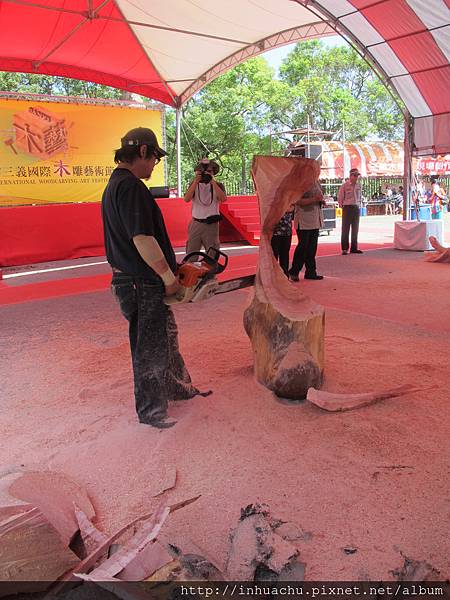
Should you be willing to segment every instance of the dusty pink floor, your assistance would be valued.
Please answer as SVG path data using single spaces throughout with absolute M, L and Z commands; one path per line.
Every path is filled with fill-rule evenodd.
M 182 350 L 196 385 L 215 391 L 212 396 L 172 406 L 171 413 L 180 420 L 175 428 L 161 432 L 137 423 L 134 414 L 130 364 L 126 327 L 109 293 L 102 292 L 2 307 L 1 346 L 2 374 L 0 461 L 7 468 L 17 466 L 63 471 L 85 486 L 97 507 L 99 526 L 109 532 L 158 504 L 154 496 L 177 469 L 177 486 L 166 495 L 170 504 L 201 493 L 201 499 L 170 517 L 162 532 L 164 539 L 188 549 L 191 541 L 222 565 L 225 559 L 230 529 L 236 525 L 241 507 L 256 501 L 268 504 L 276 517 L 294 522 L 312 535 L 308 541 L 298 541 L 308 580 L 392 579 L 391 570 L 403 564 L 402 554 L 416 560 L 425 560 L 449 577 L 450 501 L 449 489 L 450 457 L 450 343 L 450 266 L 424 263 L 423 254 L 380 249 L 357 256 L 319 258 L 319 271 L 327 276 L 323 282 L 301 281 L 297 286 L 326 306 L 326 374 L 324 389 L 342 392 L 372 391 L 412 382 L 432 389 L 343 414 L 326 413 L 307 403 L 292 405 L 282 404 L 253 380 L 251 349 L 242 327 L 242 313 L 248 291 L 233 292 L 197 305 L 185 305 L 176 309 Z M 343 547 L 358 548 L 355 554 L 345 555 Z

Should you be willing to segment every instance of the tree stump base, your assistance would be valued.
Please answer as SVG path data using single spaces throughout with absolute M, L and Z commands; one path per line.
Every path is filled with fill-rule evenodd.
M 271 246 L 271 240 L 273 229 L 285 212 L 311 188 L 319 177 L 320 167 L 317 162 L 311 159 L 258 156 L 253 161 L 252 172 L 258 197 L 262 225 L 258 269 L 250 302 L 244 313 L 244 328 L 251 341 L 254 355 L 254 370 L 256 379 L 278 396 L 292 400 L 306 399 L 308 388 L 321 386 L 324 360 L 324 309 L 303 293 L 300 288 L 289 281 L 275 260 Z
M 317 359 L 313 354 L 311 347 L 317 346 L 317 340 L 322 337 L 324 326 L 324 316 L 323 311 L 319 310 L 299 319 L 292 319 L 278 311 L 271 303 L 261 301 L 258 297 L 258 290 L 254 290 L 250 305 L 244 311 L 244 328 L 251 341 L 254 355 L 254 371 L 256 380 L 280 397 L 295 400 L 305 399 L 309 387 L 319 388 L 322 382 L 322 369 Z

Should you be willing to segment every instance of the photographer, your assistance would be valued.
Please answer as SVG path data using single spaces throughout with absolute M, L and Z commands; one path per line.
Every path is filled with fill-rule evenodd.
M 206 252 L 211 247 L 220 249 L 219 230 L 219 222 L 221 218 L 219 211 L 219 204 L 226 200 L 224 185 L 216 181 L 214 177 L 219 171 L 219 166 L 214 160 L 204 159 L 195 167 L 195 177 L 187 190 L 184 198 L 185 202 L 192 202 L 192 218 L 188 230 L 188 237 L 186 249 L 187 253 L 200 251 L 203 246 Z

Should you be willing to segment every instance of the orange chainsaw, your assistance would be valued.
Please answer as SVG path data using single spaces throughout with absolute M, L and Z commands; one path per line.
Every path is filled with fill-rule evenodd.
M 218 283 L 216 276 L 221 273 L 226 269 L 228 262 L 228 256 L 219 250 L 211 247 L 207 253 L 203 252 L 192 252 L 187 254 L 183 259 L 176 273 L 180 286 L 180 290 L 173 296 L 166 297 L 165 303 L 169 305 L 191 302 L 197 302 L 211 297 L 214 295 L 253 285 L 255 277 L 254 275 L 246 276 Z

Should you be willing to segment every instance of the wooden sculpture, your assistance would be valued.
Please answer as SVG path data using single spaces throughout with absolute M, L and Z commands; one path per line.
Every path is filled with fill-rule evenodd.
M 429 254 L 426 258 L 427 261 L 432 262 L 439 262 L 450 263 L 450 248 L 447 248 L 441 245 L 438 241 L 434 236 L 430 236 L 429 239 L 430 244 L 434 248 L 435 252 Z
M 310 189 L 319 178 L 320 166 L 316 161 L 304 158 L 287 157 L 257 156 L 253 158 L 252 173 L 259 202 L 261 229 L 258 270 L 248 306 L 244 314 L 244 327 L 251 341 L 254 355 L 254 370 L 257 380 L 278 396 L 290 399 L 305 399 L 309 387 L 321 387 L 324 359 L 324 310 L 289 281 L 274 258 L 271 246 L 271 240 L 273 229 L 285 212 Z

